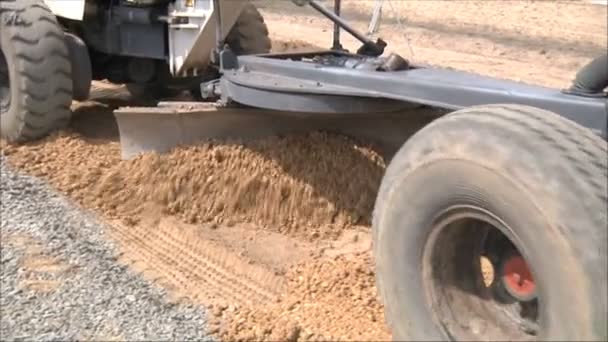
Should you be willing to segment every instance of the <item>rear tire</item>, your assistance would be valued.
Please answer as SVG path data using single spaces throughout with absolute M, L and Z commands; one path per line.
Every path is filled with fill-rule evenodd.
M 511 105 L 489 105 L 461 110 L 434 121 L 411 138 L 398 152 L 387 169 L 375 207 L 373 223 L 378 286 L 385 306 L 387 320 L 396 340 L 515 340 L 527 338 L 545 340 L 607 340 L 607 225 L 608 167 L 606 142 L 586 129 L 553 113 L 531 107 Z M 481 247 L 480 234 L 470 234 L 481 225 L 440 226 L 440 222 L 452 208 L 462 218 L 484 217 L 515 245 L 532 269 L 538 292 L 538 336 L 531 336 L 525 331 L 505 329 L 490 318 L 493 308 L 511 307 L 493 299 L 480 283 L 479 257 L 471 259 Z M 464 271 L 449 273 L 461 260 L 466 260 Z M 472 299 L 479 288 L 487 296 Z M 516 321 L 513 326 L 525 328 Z
M 8 78 L 9 98 L 0 115 L 0 132 L 2 137 L 10 142 L 22 142 L 43 137 L 52 131 L 68 124 L 71 115 L 70 108 L 72 96 L 71 64 L 63 32 L 55 17 L 42 0 L 20 0 L 16 2 L 0 2 L 0 47 L 1 53 L 0 62 L 4 61 L 8 67 Z

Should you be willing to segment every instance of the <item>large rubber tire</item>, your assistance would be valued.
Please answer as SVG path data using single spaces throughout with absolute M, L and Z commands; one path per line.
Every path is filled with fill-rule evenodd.
M 72 93 L 71 66 L 67 47 L 64 38 L 64 34 L 55 17 L 41 0 L 0 1 L 0 49 L 8 64 L 10 84 L 10 104 L 0 115 L 0 132 L 2 137 L 11 142 L 22 142 L 39 138 L 58 128 L 69 124 Z
M 271 43 L 268 29 L 261 14 L 253 4 L 247 3 L 232 29 L 226 37 L 226 42 L 235 53 L 237 55 L 258 54 L 270 52 L 271 47 Z
M 93 73 L 92 68 L 91 61 L 87 46 L 81 38 L 71 33 L 65 33 L 65 38 L 71 62 L 72 70 L 72 76 L 73 99 L 79 101 L 84 101 L 89 98 L 92 81 L 92 77 Z
M 429 291 L 422 269 L 428 241 L 438 214 L 450 206 L 476 206 L 492 214 L 512 229 L 509 237 L 518 241 L 534 273 L 541 300 L 540 316 L 546 319 L 538 337 L 542 340 L 607 340 L 607 273 L 608 189 L 607 142 L 586 129 L 553 113 L 530 107 L 514 105 L 490 105 L 464 109 L 438 119 L 414 135 L 398 152 L 387 169 L 374 210 L 373 226 L 378 288 L 385 306 L 385 313 L 395 340 L 444 340 L 448 338 L 437 318 L 438 306 L 430 306 Z
M 253 4 L 247 3 L 244 7 L 234 26 L 228 34 L 226 38 L 226 42 L 237 55 L 256 54 L 266 53 L 270 51 L 271 47 L 271 43 L 267 27 L 262 16 Z M 171 89 L 166 86 L 162 80 L 144 84 L 138 84 L 132 83 L 127 85 L 127 89 L 131 94 L 133 98 L 143 103 L 151 103 L 155 102 L 159 99 L 175 96 L 180 92 L 175 89 Z M 200 89 L 197 87 L 189 89 L 193 96 L 198 99 L 200 96 Z

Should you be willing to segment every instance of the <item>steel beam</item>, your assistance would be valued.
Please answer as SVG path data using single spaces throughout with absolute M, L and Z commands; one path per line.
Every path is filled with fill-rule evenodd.
M 382 112 L 390 100 L 455 110 L 477 105 L 512 103 L 533 106 L 554 112 L 593 130 L 606 138 L 608 97 L 587 97 L 564 93 L 561 90 L 492 78 L 470 73 L 446 69 L 417 67 L 405 71 L 384 72 L 326 65 L 310 62 L 258 56 L 243 56 L 238 58 L 238 69 L 225 71 L 220 81 L 222 95 L 225 100 L 265 109 L 315 113 L 341 113 Z

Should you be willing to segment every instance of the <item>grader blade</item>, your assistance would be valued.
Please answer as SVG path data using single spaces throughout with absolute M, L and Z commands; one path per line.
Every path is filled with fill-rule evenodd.
M 341 134 L 366 143 L 374 144 L 389 158 L 409 136 L 436 117 L 437 112 L 429 109 L 410 109 L 410 111 L 425 111 L 414 115 L 404 115 L 403 111 L 391 113 L 351 114 L 317 114 L 285 112 L 244 108 L 221 107 L 207 103 L 179 102 L 162 102 L 156 107 L 124 107 L 114 111 L 119 129 L 122 159 L 130 159 L 142 153 L 151 152 L 163 153 L 181 145 L 189 145 L 209 139 L 237 139 L 241 141 L 249 141 L 260 138 L 318 131 L 325 131 Z

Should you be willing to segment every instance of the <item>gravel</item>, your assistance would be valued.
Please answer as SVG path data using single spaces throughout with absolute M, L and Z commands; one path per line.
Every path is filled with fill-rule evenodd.
M 165 291 L 142 278 L 117 262 L 118 249 L 103 233 L 104 225 L 97 221 L 93 214 L 83 211 L 55 192 L 40 180 L 17 172 L 6 165 L 4 157 L 0 156 L 0 216 L 1 248 L 0 265 L 1 269 L 0 324 L 0 340 L 69 340 L 80 339 L 103 340 L 212 340 L 205 332 L 205 310 L 200 306 L 170 302 Z M 41 290 L 31 284 L 46 285 L 47 290 Z

